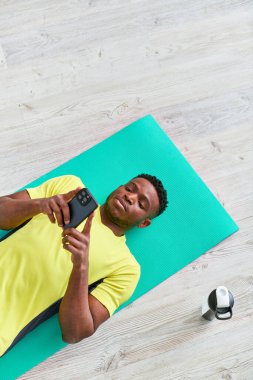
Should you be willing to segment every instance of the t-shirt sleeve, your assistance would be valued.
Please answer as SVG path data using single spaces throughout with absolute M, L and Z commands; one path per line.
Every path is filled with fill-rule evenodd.
M 110 317 L 120 305 L 128 300 L 132 295 L 138 283 L 140 276 L 140 266 L 137 262 L 137 264 L 133 266 L 127 266 L 122 269 L 118 272 L 110 276 L 105 278 L 102 283 L 98 285 L 95 289 L 90 292 L 96 298 L 106 307 L 109 312 Z
M 43 198 L 47 198 L 55 195 L 62 194 L 66 193 L 77 188 L 79 186 L 83 188 L 84 187 L 85 187 L 81 180 L 78 176 L 70 175 L 62 175 L 64 176 L 55 177 L 48 180 L 36 187 L 32 187 L 26 188 L 27 191 L 30 196 L 31 199 Z

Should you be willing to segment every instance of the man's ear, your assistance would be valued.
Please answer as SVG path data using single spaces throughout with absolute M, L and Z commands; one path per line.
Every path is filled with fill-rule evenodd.
M 144 219 L 141 223 L 136 226 L 139 228 L 143 228 L 147 227 L 151 224 L 151 220 L 148 218 L 146 219 Z

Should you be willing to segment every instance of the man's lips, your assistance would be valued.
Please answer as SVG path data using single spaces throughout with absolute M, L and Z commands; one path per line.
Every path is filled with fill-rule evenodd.
M 123 206 L 123 207 L 126 212 L 127 210 L 127 208 L 125 203 L 121 198 L 117 197 L 114 198 Z

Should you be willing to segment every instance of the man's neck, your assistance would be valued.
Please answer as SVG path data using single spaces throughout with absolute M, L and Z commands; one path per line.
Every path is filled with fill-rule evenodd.
M 102 223 L 112 230 L 113 233 L 117 236 L 123 236 L 125 232 L 123 229 L 111 221 L 108 217 L 105 210 L 105 206 L 104 203 L 101 207 L 100 205 L 100 214 Z

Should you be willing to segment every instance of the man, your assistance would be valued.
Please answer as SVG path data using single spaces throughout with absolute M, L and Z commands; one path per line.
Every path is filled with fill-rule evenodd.
M 75 343 L 93 334 L 101 323 L 108 319 L 121 304 L 129 299 L 136 287 L 140 276 L 140 266 L 126 245 L 125 232 L 134 227 L 144 228 L 150 225 L 153 218 L 161 214 L 167 206 L 167 194 L 160 180 L 148 174 L 140 174 L 126 184 L 120 186 L 107 197 L 106 202 L 76 228 L 63 229 L 63 224 L 69 223 L 70 217 L 68 203 L 84 185 L 78 176 L 68 175 L 53 178 L 34 188 L 30 188 L 7 196 L 0 197 L 0 229 L 10 230 L 24 223 L 24 226 L 0 243 L 0 303 L 1 307 L 0 320 L 0 357 L 16 342 L 17 334 L 22 335 L 27 326 L 31 324 L 34 318 L 42 313 L 58 300 L 61 299 L 59 311 L 59 321 L 64 342 Z M 99 282 L 98 285 L 89 292 L 89 285 Z

